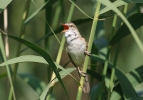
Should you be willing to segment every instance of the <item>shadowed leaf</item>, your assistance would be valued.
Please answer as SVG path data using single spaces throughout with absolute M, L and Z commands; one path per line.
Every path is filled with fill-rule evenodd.
M 119 28 L 119 30 L 117 32 L 110 41 L 109 44 L 109 45 L 113 45 L 122 39 L 126 36 L 130 34 L 130 32 L 128 28 L 125 23 Z M 135 30 L 142 26 L 143 24 L 143 14 L 141 13 L 137 13 L 133 15 L 128 18 L 128 20 L 132 26 Z

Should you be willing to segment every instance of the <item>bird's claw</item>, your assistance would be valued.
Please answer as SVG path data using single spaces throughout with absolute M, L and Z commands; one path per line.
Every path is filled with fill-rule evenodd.
M 80 73 L 81 77 L 87 77 L 87 73 L 86 73 L 82 71 L 78 72 Z
M 85 51 L 84 54 L 86 55 L 90 55 L 92 54 L 88 51 Z

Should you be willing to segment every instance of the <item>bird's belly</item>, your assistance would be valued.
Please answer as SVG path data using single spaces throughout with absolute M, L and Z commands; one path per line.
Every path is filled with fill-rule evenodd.
M 74 44 L 74 41 L 72 45 L 67 46 L 67 50 L 71 57 L 74 63 L 78 66 L 82 66 L 82 65 L 84 61 L 85 56 L 84 53 L 86 50 L 86 44 L 83 44 L 79 42 L 75 42 Z

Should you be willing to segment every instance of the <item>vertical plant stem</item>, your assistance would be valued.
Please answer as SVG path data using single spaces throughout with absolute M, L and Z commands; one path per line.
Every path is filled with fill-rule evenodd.
M 30 0 L 27 0 L 25 6 L 23 15 L 21 28 L 20 31 L 20 37 L 23 38 L 24 38 L 24 34 L 25 32 L 26 26 L 23 25 L 25 24 L 23 24 L 25 19 L 28 17 L 28 13 L 30 5 Z M 18 67 L 18 63 L 14 65 L 14 67 L 12 79 L 13 83 L 15 80 Z M 20 55 L 20 51 L 21 47 L 22 44 L 18 44 L 18 48 L 17 52 L 16 57 Z M 12 92 L 13 90 L 11 86 L 10 91 L 9 99 L 7 100 L 11 100 L 12 98 Z
M 50 32 L 50 27 L 49 26 L 52 24 L 52 6 L 50 6 L 45 8 L 45 16 L 44 18 L 46 21 L 45 21 L 45 36 L 47 33 Z M 47 52 L 50 53 L 50 47 L 51 47 L 52 41 L 51 41 L 51 37 L 46 37 L 46 39 L 44 40 L 45 49 Z M 47 80 L 48 80 L 48 82 L 50 82 L 50 78 L 51 78 L 52 70 L 51 67 L 49 65 L 47 65 L 47 76 L 48 77 Z M 38 8 L 37 5 L 34 3 L 36 7 Z M 48 0 L 45 0 L 46 3 Z M 47 23 L 49 23 L 47 24 Z M 48 25 L 49 24 L 49 25 Z
M 112 71 L 109 85 L 108 98 L 108 100 L 110 100 L 110 98 L 114 84 L 113 83 L 115 75 L 115 71 L 117 63 L 118 56 L 119 52 L 120 42 L 120 40 L 117 45 L 117 47 L 115 51 L 117 51 L 115 53 L 115 57 L 114 58 Z M 116 25 L 117 20 L 115 19 L 117 19 L 117 15 L 115 15 L 114 17 L 113 24 L 114 28 Z M 123 13 L 126 14 L 127 12 L 128 5 L 125 5 L 124 8 Z M 113 28 L 112 35 L 113 37 L 114 30 Z
M 56 57 L 56 61 L 59 65 L 62 55 L 62 51 L 63 53 L 65 42 L 65 38 L 63 34 L 61 44 L 58 52 L 57 59 Z M 74 9 L 74 5 L 72 3 L 70 9 L 69 14 L 67 20 L 68 23 L 71 19 L 73 14 Z M 52 92 L 55 82 L 53 80 L 52 82 L 51 91 L 49 92 Z M 52 75 L 51 80 L 52 80 L 56 77 L 55 73 L 52 73 Z
M 101 84 L 99 90 L 99 95 L 98 100 L 102 100 L 103 90 L 105 79 L 107 72 L 108 65 L 108 61 L 110 53 L 110 47 L 108 47 L 107 53 L 104 65 L 104 67 L 103 71 Z
M 4 59 L 4 61 L 7 61 L 7 59 L 9 55 L 9 48 L 8 41 L 8 37 L 5 37 L 5 50 L 4 48 L 1 34 L 0 32 L 0 40 L 1 48 L 0 46 L 2 54 L 2 55 Z M 8 77 L 10 84 L 11 87 L 10 88 L 8 99 L 9 100 L 10 100 L 10 96 L 11 98 L 13 94 L 13 99 L 16 100 L 16 98 L 13 85 L 11 75 L 10 69 L 8 65 L 6 65 L 6 69 L 7 71 Z M 7 33 L 8 25 L 8 14 L 7 7 L 4 11 L 4 29 L 5 33 Z
M 52 19 L 54 19 L 51 26 L 53 27 L 54 30 L 58 24 L 58 21 L 60 17 L 61 13 L 62 9 L 61 11 L 62 8 L 59 2 L 56 7 L 57 7 L 55 13 L 54 18 Z
M 91 30 L 89 40 L 88 44 L 89 42 L 88 47 L 87 51 L 88 50 L 90 52 L 91 52 L 93 41 L 95 37 L 95 33 L 97 25 L 99 13 L 101 4 L 100 2 L 97 2 L 96 9 L 93 21 Z M 78 90 L 76 100 L 81 100 L 82 92 L 82 88 L 81 88 L 83 85 L 83 79 L 85 78 L 81 77 L 80 82 L 81 86 L 78 87 Z M 86 72 L 88 65 L 89 61 L 89 57 L 87 55 L 85 58 L 83 69 L 84 72 Z
M 26 28 L 27 27 L 23 24 L 25 20 L 28 16 L 28 14 L 30 6 L 30 0 L 26 0 L 26 2 L 24 10 L 22 19 L 22 23 L 20 31 L 20 38 L 24 38 Z M 18 63 L 14 65 L 13 78 L 13 82 L 15 80 L 18 67 Z M 20 44 L 22 43 L 18 44 L 18 48 L 17 52 L 16 57 L 20 55 L 20 51 L 22 44 Z
M 11 94 L 13 94 L 13 99 L 16 100 L 14 89 L 12 80 L 10 70 L 8 65 L 6 65 L 6 69 L 7 71 L 8 77 L 10 84 L 11 88 L 10 89 L 11 93 L 10 91 L 8 99 L 9 98 L 10 98 Z M 7 60 L 4 49 L 2 38 L 1 33 L 0 34 L 0 48 L 2 53 L 3 59 L 4 57 L 4 62 L 8 61 Z M 9 99 L 9 100 L 10 100 L 11 99 Z
M 62 53 L 64 48 L 65 42 L 65 38 L 63 34 L 61 44 L 59 49 L 56 61 L 59 65 L 62 55 Z M 69 21 L 71 20 L 74 9 L 74 5 L 72 3 L 70 9 L 69 14 L 67 20 L 67 22 L 71 22 Z
M 58 23 L 59 17 L 60 19 L 61 9 L 62 8 L 59 4 L 61 3 L 58 3 L 58 5 L 55 15 L 56 13 L 54 20 L 52 24 L 53 28 L 55 28 L 55 27 Z M 51 75 L 49 77 L 49 83 L 51 78 L 52 72 L 50 69 L 51 73 L 50 71 Z M 52 38 L 51 43 L 55 41 L 53 40 Z M 60 2 L 61 2 L 61 1 L 60 0 Z M 49 71 L 49 70 L 48 69 L 48 71 Z
M 112 75 L 115 70 L 115 67 L 113 67 L 112 70 L 112 72 L 109 85 L 108 96 L 108 100 L 110 100 L 110 97 L 113 86 L 113 82 L 114 76 Z M 113 36 L 116 25 L 117 21 L 117 15 L 114 15 L 112 26 L 112 31 L 110 37 L 111 38 Z M 110 49 L 109 47 L 108 49 Z M 106 63 L 108 64 L 108 62 Z M 108 66 L 109 65 L 107 65 L 107 66 Z
M 47 34 L 50 30 L 49 26 L 47 25 L 47 22 L 49 23 L 50 26 L 52 22 L 52 6 L 49 6 L 45 8 L 45 19 L 47 22 L 45 22 L 45 34 Z M 45 42 L 45 50 L 48 52 L 49 52 L 49 45 L 52 43 L 50 41 L 51 39 L 48 37 L 45 40 L 44 42 Z M 48 0 L 45 0 L 46 3 Z M 37 8 L 37 5 L 36 5 Z M 49 68 L 49 67 L 48 68 Z M 50 69 L 49 69 L 50 70 Z
M 4 11 L 4 29 L 5 33 L 7 33 L 8 23 L 8 14 L 7 7 Z M 6 56 L 8 59 L 9 55 L 9 50 L 8 37 L 5 37 L 5 50 Z

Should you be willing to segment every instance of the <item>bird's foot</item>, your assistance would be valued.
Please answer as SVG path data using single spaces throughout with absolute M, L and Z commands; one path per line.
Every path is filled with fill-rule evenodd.
M 92 54 L 88 51 L 85 51 L 84 54 L 86 55 L 90 55 Z
M 82 78 L 83 77 L 87 77 L 87 73 L 83 72 L 84 71 L 79 71 L 79 72 Z

